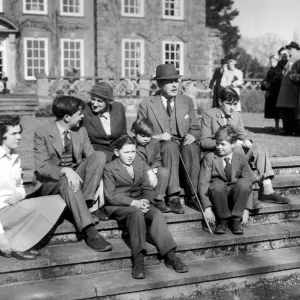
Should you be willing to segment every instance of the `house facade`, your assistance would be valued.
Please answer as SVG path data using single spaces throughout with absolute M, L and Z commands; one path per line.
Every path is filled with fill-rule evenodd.
M 22 92 L 29 88 L 36 89 L 36 76 L 66 76 L 74 71 L 79 76 L 95 76 L 95 59 L 94 0 L 0 0 L 0 75 L 8 76 L 8 85 L 12 92 Z
M 97 76 L 126 77 L 140 77 L 151 78 L 155 72 L 155 68 L 158 64 L 167 63 L 173 63 L 181 75 L 186 78 L 204 79 L 210 76 L 211 61 L 209 41 L 209 33 L 205 25 L 206 20 L 205 5 L 205 0 L 96 0 L 96 12 Z

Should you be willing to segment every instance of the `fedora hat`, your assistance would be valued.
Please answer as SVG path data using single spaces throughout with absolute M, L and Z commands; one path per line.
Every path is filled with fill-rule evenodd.
M 170 79 L 174 79 L 182 77 L 182 76 L 178 74 L 178 72 L 173 64 L 160 64 L 162 65 L 158 65 L 156 69 L 156 76 L 152 79 L 159 80 Z
M 300 48 L 299 44 L 293 41 L 288 45 L 285 47 L 289 49 L 292 48 L 294 48 L 298 50 L 300 50 Z
M 113 89 L 111 85 L 105 82 L 100 82 L 94 85 L 89 93 L 98 97 L 103 98 L 111 102 L 114 100 L 113 93 Z

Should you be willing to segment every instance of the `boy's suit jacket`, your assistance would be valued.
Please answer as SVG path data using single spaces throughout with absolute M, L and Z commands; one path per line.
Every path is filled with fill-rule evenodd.
M 49 179 L 57 181 L 61 180 L 61 171 L 62 167 L 59 166 L 61 162 L 61 157 L 63 150 L 63 143 L 56 123 L 55 121 L 38 129 L 34 134 L 34 151 L 35 173 L 36 179 L 38 184 L 36 188 L 40 187 L 43 183 Z M 86 129 L 81 127 L 77 130 L 72 130 L 70 131 L 73 149 L 73 160 L 74 166 L 80 164 L 83 159 L 94 153 L 94 150 L 91 144 Z
M 104 168 L 104 191 L 106 202 L 106 212 L 110 215 L 121 206 L 130 206 L 133 200 L 143 199 L 147 199 L 153 203 L 153 189 L 149 181 L 147 173 L 148 168 L 144 162 L 140 160 L 135 159 L 133 163 L 134 179 L 132 179 L 122 162 L 118 158 L 107 164 Z
M 198 141 L 200 138 L 200 129 L 196 117 L 193 101 L 191 98 L 180 94 L 176 96 L 175 102 L 176 120 L 178 130 L 180 137 L 184 137 L 188 133 L 194 136 Z M 164 128 L 164 116 L 163 112 L 166 110 L 163 104 L 159 93 L 141 101 L 139 108 L 137 117 L 138 119 L 145 118 L 149 119 L 153 125 L 153 134 L 156 135 L 168 132 L 168 128 Z
M 216 145 L 216 141 L 214 137 L 216 132 L 220 127 L 225 125 L 224 122 L 224 118 L 222 118 L 222 113 L 221 109 L 217 108 L 213 108 L 205 111 L 202 116 L 201 125 L 201 137 L 200 144 L 202 149 L 206 151 L 211 151 L 215 150 Z M 247 139 L 247 135 L 243 123 L 242 118 L 239 112 L 234 112 L 233 117 L 230 121 L 230 125 L 236 130 L 238 139 L 241 140 Z
M 127 135 L 127 129 L 125 112 L 125 108 L 123 104 L 118 102 L 113 102 L 111 105 L 110 117 L 111 131 L 111 135 L 108 137 L 105 131 L 100 120 L 99 116 L 93 114 L 90 104 L 86 105 L 83 112 L 84 114 L 83 125 L 87 130 L 91 143 L 95 150 L 102 150 L 113 151 L 113 147 L 115 142 L 119 137 L 123 135 Z
M 151 169 L 158 168 L 162 167 L 162 161 L 160 152 L 161 150 L 160 146 L 160 142 L 156 139 L 152 138 L 148 144 L 146 146 L 142 146 L 138 145 L 137 148 L 137 154 L 142 160 L 146 162 L 147 165 L 151 167 Z
M 200 195 L 200 199 L 204 208 L 212 205 L 208 194 L 209 188 L 211 184 L 214 180 L 219 179 L 225 182 L 229 185 L 236 183 L 240 178 L 248 178 L 252 183 L 258 180 L 257 179 L 251 170 L 248 163 L 246 159 L 243 155 L 239 153 L 233 152 L 231 164 L 232 165 L 231 182 L 227 182 L 227 180 L 224 169 L 223 161 L 221 157 L 214 152 L 209 152 L 203 158 L 200 170 L 200 176 L 199 180 L 198 191 Z M 253 197 L 249 197 L 247 205 L 247 209 L 252 209 L 253 201 Z

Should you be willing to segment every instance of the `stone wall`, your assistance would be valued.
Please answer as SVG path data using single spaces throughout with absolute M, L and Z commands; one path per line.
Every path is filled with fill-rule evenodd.
M 97 76 L 103 76 L 122 77 L 122 68 L 121 42 L 123 38 L 138 39 L 144 39 L 145 43 L 145 68 L 144 77 L 151 78 L 157 65 L 162 63 L 162 42 L 163 40 L 184 42 L 184 77 L 189 77 L 201 79 L 207 79 L 210 67 L 210 54 L 208 32 L 205 26 L 205 0 L 184 0 L 184 20 L 168 20 L 162 19 L 162 0 L 145 0 L 145 5 L 144 9 L 145 13 L 143 18 L 139 18 L 125 17 L 121 16 L 121 0 L 96 0 L 96 14 L 97 20 L 96 24 L 97 46 Z
M 84 39 L 84 76 L 95 76 L 95 55 L 94 0 L 84 0 L 83 3 L 84 16 L 80 17 L 75 17 L 61 16 L 59 12 L 60 4 L 60 0 L 48 0 L 48 13 L 44 15 L 28 14 L 23 14 L 23 0 L 5 0 L 3 3 L 3 15 L 13 21 L 18 27 L 20 31 L 17 35 L 16 42 L 16 60 L 15 64 L 16 74 L 16 81 L 19 83 L 14 92 L 26 92 L 29 87 L 31 92 L 35 92 L 36 88 L 36 81 L 28 81 L 24 79 L 24 61 L 23 38 L 27 37 L 38 38 L 48 38 L 48 68 L 50 76 L 60 76 L 61 67 L 60 42 L 60 38 L 77 39 Z

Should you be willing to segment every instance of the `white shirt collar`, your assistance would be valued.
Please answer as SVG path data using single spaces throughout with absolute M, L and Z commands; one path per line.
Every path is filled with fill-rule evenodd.
M 60 135 L 63 136 L 65 131 L 67 131 L 57 122 L 56 122 Z M 70 130 L 66 130 L 68 131 L 69 134 L 70 132 Z
M 232 151 L 229 155 L 225 156 L 222 157 L 223 161 L 226 157 L 228 157 L 231 163 L 232 159 L 233 152 Z
M 103 117 L 107 119 L 110 117 L 110 113 L 108 110 L 106 111 L 102 114 L 101 114 L 98 116 Z
M 13 149 L 11 153 L 12 154 L 8 154 L 2 146 L 0 146 L 0 159 L 4 158 L 5 157 L 6 157 L 13 161 L 13 162 L 16 161 L 19 156 Z
M 229 116 L 226 116 L 221 109 L 221 116 L 223 119 L 226 118 L 228 119 L 229 118 L 233 119 L 233 115 Z
M 165 108 L 166 108 L 167 104 L 167 100 L 168 102 L 167 98 L 166 98 L 162 95 L 160 94 L 161 99 Z M 173 110 L 174 107 L 175 99 L 175 98 L 176 97 L 172 98 L 170 104 Z

